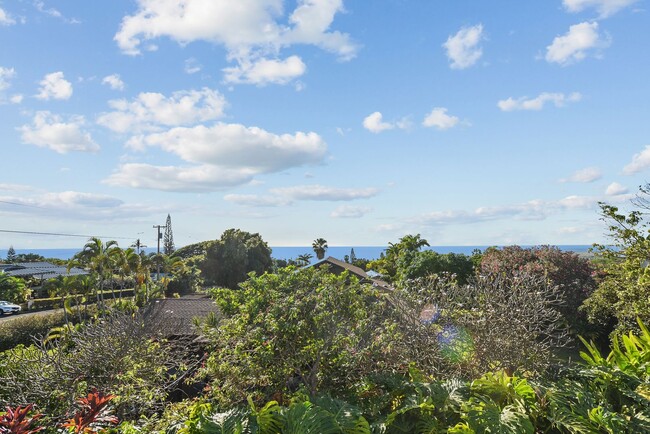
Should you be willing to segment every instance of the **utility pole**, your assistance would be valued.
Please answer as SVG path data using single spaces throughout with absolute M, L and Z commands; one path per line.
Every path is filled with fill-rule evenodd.
M 162 238 L 162 234 L 161 229 L 165 229 L 167 225 L 154 225 L 153 228 L 158 230 L 157 231 L 157 253 L 159 256 L 160 252 L 160 241 Z M 160 268 L 160 263 L 158 259 L 157 262 L 157 266 L 156 281 L 159 282 Z

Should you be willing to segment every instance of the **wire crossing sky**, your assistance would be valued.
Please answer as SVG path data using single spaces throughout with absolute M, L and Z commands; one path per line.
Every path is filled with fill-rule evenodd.
M 0 0 L 0 217 L 4 231 L 0 248 L 80 248 L 78 240 L 17 232 L 110 233 L 156 242 L 150 228 L 172 215 L 177 246 L 218 237 L 231 226 L 260 234 L 272 245 L 310 245 L 315 238 L 325 238 L 330 245 L 384 245 L 404 235 L 419 233 L 432 245 L 585 244 L 604 241 L 605 228 L 598 215 L 599 200 L 624 207 L 650 174 L 650 43 L 649 0 L 441 1 L 407 0 L 191 0 L 169 1 Z

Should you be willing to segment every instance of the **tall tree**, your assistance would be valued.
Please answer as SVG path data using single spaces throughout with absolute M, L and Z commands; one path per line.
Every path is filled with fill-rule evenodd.
M 8 250 L 7 253 L 6 262 L 8 263 L 12 263 L 16 261 L 16 253 L 12 245 L 11 245 Z
M 175 250 L 174 242 L 173 237 L 172 224 L 170 215 L 168 214 L 166 221 L 164 237 L 164 255 L 171 255 Z
M 78 260 L 84 265 L 91 269 L 95 274 L 97 278 L 99 289 L 97 295 L 97 302 L 103 304 L 103 296 L 104 284 L 107 278 L 110 278 L 113 268 L 113 258 L 117 255 L 120 250 L 116 241 L 112 240 L 104 244 L 100 238 L 96 237 L 91 237 L 85 245 L 82 251 L 75 255 Z
M 248 278 L 248 273 L 253 272 L 260 274 L 270 270 L 272 265 L 271 250 L 259 234 L 233 229 L 228 229 L 222 235 L 220 239 L 213 242 L 208 248 L 204 259 L 199 266 L 202 274 L 208 283 L 235 289 L 239 284 Z
M 312 247 L 318 259 L 321 260 L 325 257 L 325 253 L 328 247 L 327 242 L 324 238 L 318 238 L 313 242 Z
M 354 248 L 351 248 L 351 251 L 349 257 L 350 263 L 354 264 L 357 260 L 356 254 L 355 253 Z

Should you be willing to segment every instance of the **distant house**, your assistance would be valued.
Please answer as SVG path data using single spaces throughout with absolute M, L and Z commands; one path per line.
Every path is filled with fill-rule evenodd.
M 320 268 L 324 266 L 328 267 L 330 272 L 339 275 L 346 271 L 358 278 L 361 283 L 366 283 L 383 290 L 393 290 L 393 287 L 388 283 L 377 278 L 379 275 L 375 272 L 366 272 L 362 269 L 349 263 L 340 260 L 332 257 L 328 257 L 307 266 L 305 268 L 313 267 Z
M 74 267 L 69 270 L 64 266 L 57 265 L 47 262 L 22 262 L 24 263 L 0 264 L 0 271 L 8 275 L 15 277 L 20 277 L 24 278 L 29 277 L 34 277 L 43 280 L 54 278 L 61 276 L 82 275 L 90 274 L 83 269 Z
M 214 300 L 203 294 L 185 296 L 181 298 L 173 298 L 153 300 L 149 306 L 144 310 L 143 315 L 146 327 L 150 330 L 167 338 L 198 337 L 199 333 L 195 325 L 195 318 L 204 319 L 213 314 L 220 318 L 221 313 Z

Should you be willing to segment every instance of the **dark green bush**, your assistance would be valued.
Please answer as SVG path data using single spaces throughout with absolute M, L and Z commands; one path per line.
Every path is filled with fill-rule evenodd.
M 63 311 L 59 312 L 45 313 L 37 315 L 19 316 L 0 321 L 0 352 L 14 347 L 20 344 L 28 345 L 32 343 L 35 336 L 41 336 L 46 335 L 51 328 L 62 326 L 65 322 Z

